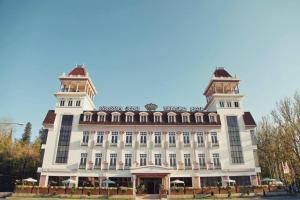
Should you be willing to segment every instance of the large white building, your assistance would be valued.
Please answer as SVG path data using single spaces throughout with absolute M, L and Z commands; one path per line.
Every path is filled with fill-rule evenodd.
M 116 182 L 121 186 L 137 186 L 143 182 L 148 193 L 157 193 L 161 184 L 166 189 L 170 189 L 170 182 L 175 179 L 183 180 L 186 186 L 196 188 L 210 186 L 215 186 L 220 183 L 224 183 L 229 179 L 235 180 L 238 185 L 258 185 L 260 170 L 257 159 L 255 133 L 256 124 L 249 112 L 244 112 L 243 105 L 244 95 L 239 93 L 239 78 L 231 76 L 224 68 L 217 68 L 204 93 L 208 102 L 204 108 L 192 107 L 188 110 L 184 107 L 166 106 L 160 112 L 155 104 L 147 104 L 145 111 L 133 106 L 102 106 L 98 109 L 92 100 L 96 94 L 96 89 L 84 66 L 76 66 L 68 75 L 64 74 L 59 77 L 61 84 L 60 90 L 55 94 L 57 101 L 54 110 L 49 110 L 43 123 L 47 133 L 42 146 L 42 165 L 38 170 L 40 174 L 40 186 L 46 186 L 50 183 L 55 184 L 60 184 L 62 180 L 70 178 L 76 181 L 78 186 L 87 185 L 96 186 L 107 178 Z

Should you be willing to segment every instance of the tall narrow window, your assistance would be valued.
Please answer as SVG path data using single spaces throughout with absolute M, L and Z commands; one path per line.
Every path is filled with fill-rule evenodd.
M 101 122 L 105 122 L 106 120 L 106 115 L 102 114 L 98 115 L 98 121 Z
M 176 146 L 176 136 L 175 132 L 169 132 L 169 145 L 172 146 Z
M 220 162 L 219 155 L 218 153 L 214 153 L 213 156 L 213 160 L 214 168 L 220 168 L 220 164 L 221 166 Z
M 161 164 L 161 154 L 155 154 L 155 165 L 156 165 L 160 166 Z
M 104 132 L 103 131 L 99 131 L 97 134 L 97 144 L 102 144 L 103 142 Z
M 209 121 L 212 123 L 216 122 L 215 117 L 214 115 L 210 115 L 209 117 Z
M 132 143 L 132 132 L 126 132 L 126 145 L 131 145 Z
M 56 163 L 67 163 L 69 150 L 70 138 L 72 129 L 73 115 L 63 115 L 61 125 L 59 139 L 57 149 L 56 159 Z
M 220 101 L 219 104 L 222 109 L 224 106 L 224 101 Z
M 160 145 L 161 143 L 161 133 L 159 132 L 155 132 L 155 143 L 156 145 Z
M 228 108 L 232 107 L 232 105 L 231 101 L 227 101 L 227 106 Z
M 79 168 L 81 168 L 81 169 L 86 167 L 87 159 L 87 153 L 81 153 L 80 165 Z
M 236 108 L 240 107 L 239 106 L 239 102 L 235 101 L 237 102 L 234 102 L 235 109 Z
M 189 169 L 191 166 L 191 161 L 190 154 L 184 154 L 184 161 L 186 169 Z
M 188 123 L 189 121 L 189 116 L 187 115 L 183 115 L 182 118 L 182 122 L 184 123 Z
M 80 100 L 77 100 L 76 103 L 76 107 L 80 107 Z
M 141 115 L 140 118 L 140 122 L 142 123 L 146 123 L 147 121 L 147 117 L 149 116 L 145 115 Z
M 126 115 L 126 122 L 130 122 L 130 123 L 134 121 L 133 119 L 133 115 Z
M 146 145 L 147 143 L 147 133 L 145 132 L 141 132 L 140 135 L 140 142 L 142 145 Z
M 169 154 L 170 162 L 170 166 L 172 167 L 176 167 L 176 154 Z
M 227 122 L 229 138 L 230 147 L 231 155 L 231 162 L 235 164 L 238 163 L 244 163 L 244 161 L 241 143 L 240 138 L 240 133 L 237 118 L 237 116 L 227 116 Z
M 95 156 L 95 162 L 94 166 L 95 164 L 94 168 L 100 169 L 101 167 L 102 158 L 102 154 L 100 153 L 96 153 Z
M 211 139 L 212 145 L 218 145 L 218 141 L 217 134 L 216 132 L 212 132 L 211 135 Z
M 202 132 L 198 132 L 197 135 L 197 141 L 198 145 L 204 145 L 204 140 L 203 133 Z
M 110 169 L 115 169 L 116 167 L 117 154 L 113 153 L 114 154 L 110 154 Z
M 176 122 L 175 117 L 174 115 L 169 115 L 168 117 L 168 121 L 169 123 L 173 123 Z
M 206 168 L 206 161 L 205 154 L 198 154 L 199 162 L 200 169 L 202 169 Z
M 65 104 L 65 100 L 62 99 L 60 102 L 60 106 L 63 107 Z
M 116 145 L 118 141 L 118 132 L 112 132 L 112 136 L 111 143 L 114 145 Z
M 154 118 L 154 122 L 156 123 L 160 123 L 161 121 L 161 116 L 159 115 L 155 115 Z
M 146 165 L 147 161 L 147 154 L 140 154 L 140 166 L 146 166 L 147 164 Z
M 125 167 L 131 167 L 132 158 L 132 154 L 125 154 Z
M 190 143 L 190 137 L 189 132 L 183 132 L 183 140 L 185 145 Z
M 70 106 L 71 108 L 73 101 L 74 100 L 69 100 L 68 102 L 68 106 Z
M 86 145 L 88 144 L 89 138 L 89 131 L 83 131 L 82 143 Z

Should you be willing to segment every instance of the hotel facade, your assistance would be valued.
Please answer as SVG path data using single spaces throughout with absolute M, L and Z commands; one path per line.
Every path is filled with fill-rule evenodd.
M 46 136 L 43 141 L 41 152 L 42 166 L 37 170 L 40 174 L 39 186 L 56 185 L 69 178 L 76 181 L 76 186 L 99 186 L 103 180 L 109 179 L 115 182 L 120 186 L 137 187 L 143 183 L 147 193 L 158 193 L 160 187 L 169 190 L 171 181 L 178 179 L 184 182 L 186 187 L 200 188 L 221 184 L 225 187 L 227 180 L 235 180 L 237 185 L 258 185 L 260 169 L 257 158 L 257 149 L 255 133 L 256 124 L 250 112 L 245 112 L 243 108 L 244 95 L 240 94 L 239 89 L 240 79 L 232 76 L 223 68 L 216 69 L 204 92 L 207 102 L 204 108 L 196 107 L 187 108 L 178 106 L 165 106 L 160 111 L 155 104 L 147 104 L 143 110 L 136 106 L 101 106 L 97 108 L 93 101 L 96 91 L 95 87 L 85 67 L 77 65 L 69 74 L 62 74 L 59 78 L 61 86 L 55 96 L 57 100 L 54 110 L 49 110 L 44 120 L 43 125 L 46 131 Z

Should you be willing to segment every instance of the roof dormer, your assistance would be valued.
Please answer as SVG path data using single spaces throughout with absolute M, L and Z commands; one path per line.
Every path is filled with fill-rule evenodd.
M 125 121 L 130 123 L 134 122 L 134 113 L 132 112 L 126 112 L 125 115 L 126 116 Z
M 182 123 L 190 123 L 190 113 L 186 112 L 185 112 L 181 114 L 182 119 Z
M 168 117 L 168 123 L 176 123 L 176 113 L 174 112 L 169 112 L 167 113 Z

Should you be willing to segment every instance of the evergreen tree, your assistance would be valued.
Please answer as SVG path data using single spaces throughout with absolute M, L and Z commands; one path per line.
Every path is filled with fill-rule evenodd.
M 25 143 L 29 144 L 30 142 L 32 126 L 30 122 L 28 122 L 25 127 L 24 132 L 21 139 L 22 142 Z

